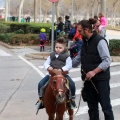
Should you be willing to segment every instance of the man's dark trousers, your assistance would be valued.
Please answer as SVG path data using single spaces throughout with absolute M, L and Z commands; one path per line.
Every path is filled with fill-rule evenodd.
M 89 110 L 88 111 L 90 119 L 91 120 L 99 120 L 99 112 L 98 108 L 99 110 L 98 102 L 99 102 L 102 108 L 102 110 L 104 114 L 105 120 L 114 120 L 114 117 L 110 101 L 110 89 L 109 80 L 102 80 L 100 81 L 93 81 L 93 83 L 92 85 L 91 81 L 87 81 L 85 82 L 85 86 L 87 94 L 87 102 Z M 97 90 L 97 91 L 95 89 L 93 85 L 93 84 L 94 84 Z M 98 93 L 96 92 L 98 91 Z

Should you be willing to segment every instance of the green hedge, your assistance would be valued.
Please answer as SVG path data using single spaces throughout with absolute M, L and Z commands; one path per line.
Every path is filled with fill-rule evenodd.
M 41 28 L 45 28 L 47 33 L 48 33 L 50 28 L 52 24 L 50 23 L 25 23 L 11 22 L 5 22 L 3 23 L 9 26 L 10 26 L 11 31 L 14 32 L 19 30 L 23 30 L 25 34 L 30 33 L 38 34 L 39 33 Z
M 24 44 L 28 45 L 39 44 L 39 39 L 38 34 L 17 34 L 13 36 L 12 36 L 9 41 L 10 44 L 15 45 L 19 45 Z
M 115 56 L 120 56 L 120 39 L 115 40 L 117 39 L 113 39 L 109 41 L 109 45 L 110 55 Z
M 10 41 L 10 38 L 16 34 L 14 33 L 1 33 L 0 36 L 0 41 L 7 43 L 11 42 Z
M 9 26 L 4 24 L 0 22 L 0 33 L 5 33 L 10 31 L 10 27 Z

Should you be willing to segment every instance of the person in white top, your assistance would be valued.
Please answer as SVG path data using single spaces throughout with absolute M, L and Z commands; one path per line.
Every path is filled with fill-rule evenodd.
M 55 69 L 57 69 L 61 71 L 69 71 L 72 67 L 72 62 L 71 58 L 67 52 L 66 47 L 66 42 L 64 38 L 62 37 L 58 38 L 58 39 L 55 44 L 55 51 L 51 53 L 49 57 L 47 59 L 44 64 L 45 69 L 48 71 Z M 36 102 L 37 109 L 41 109 L 42 108 L 41 103 L 42 98 L 43 94 L 42 89 L 41 89 L 43 85 L 45 85 L 48 81 L 50 77 L 49 73 L 48 75 L 47 75 L 39 82 L 38 87 L 38 91 L 39 99 L 37 103 Z M 76 92 L 75 84 L 71 78 L 70 79 L 69 75 L 65 75 L 65 77 L 69 80 L 69 84 L 71 92 L 71 108 L 75 108 L 76 107 L 75 100 L 75 90 Z

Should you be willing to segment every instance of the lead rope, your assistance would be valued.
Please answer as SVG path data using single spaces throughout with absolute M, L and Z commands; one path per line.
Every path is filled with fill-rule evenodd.
M 99 93 L 97 89 L 91 79 L 90 81 L 95 89 L 97 93 L 98 95 Z M 86 72 L 82 69 L 81 69 L 84 73 L 86 76 Z M 86 81 L 85 79 L 84 81 Z

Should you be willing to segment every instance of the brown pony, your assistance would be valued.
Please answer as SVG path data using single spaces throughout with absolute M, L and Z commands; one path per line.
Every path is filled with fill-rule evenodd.
M 67 71 L 67 73 L 59 71 L 60 70 L 51 70 L 53 71 L 49 71 L 49 72 L 51 75 L 48 85 L 48 86 L 45 91 L 43 101 L 46 111 L 48 115 L 48 120 L 63 120 L 63 116 L 65 111 L 68 110 L 69 118 L 69 120 L 73 120 L 73 109 L 70 109 L 70 107 L 68 107 L 67 99 L 66 94 L 66 89 L 67 91 L 66 84 L 67 81 L 66 78 L 63 76 L 68 73 Z M 56 118 L 55 116 L 56 113 Z

